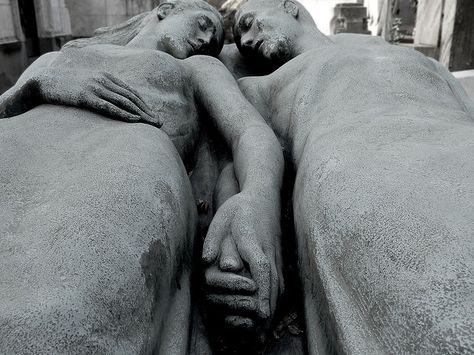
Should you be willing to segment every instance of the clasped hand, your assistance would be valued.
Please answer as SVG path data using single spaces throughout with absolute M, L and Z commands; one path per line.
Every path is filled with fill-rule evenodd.
M 252 328 L 256 326 L 268 326 L 275 311 L 278 298 L 283 290 L 283 281 L 281 273 L 280 226 L 279 212 L 271 202 L 242 192 L 228 199 L 218 210 L 211 224 L 204 243 L 203 252 L 203 260 L 206 265 L 205 275 L 206 287 L 206 298 L 210 305 L 223 309 L 224 321 L 232 327 L 245 328 Z

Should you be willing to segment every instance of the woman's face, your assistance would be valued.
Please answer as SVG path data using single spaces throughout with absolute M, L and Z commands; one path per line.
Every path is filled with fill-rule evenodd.
M 143 29 L 139 36 L 143 39 L 144 35 L 151 43 L 155 43 L 157 49 L 166 52 L 175 57 L 180 59 L 184 59 L 196 54 L 217 56 L 219 54 L 224 34 L 220 19 L 212 12 L 197 8 L 190 8 L 182 10 L 164 9 L 159 7 L 157 18 Z

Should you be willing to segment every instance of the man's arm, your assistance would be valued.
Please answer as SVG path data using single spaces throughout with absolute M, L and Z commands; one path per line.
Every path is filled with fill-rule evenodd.
M 439 75 L 445 79 L 452 91 L 454 95 L 458 101 L 465 112 L 474 120 L 474 103 L 469 97 L 465 91 L 461 84 L 449 71 L 449 70 L 437 61 L 431 58 L 428 58 L 434 66 L 435 70 Z
M 246 99 L 240 91 L 235 80 L 222 63 L 212 57 L 202 56 L 196 56 L 187 60 L 192 64 L 192 80 L 197 84 L 196 95 L 200 103 L 213 118 L 219 131 L 224 137 L 233 153 L 235 172 L 241 191 L 250 191 L 258 195 L 269 197 L 279 193 L 281 187 L 284 161 L 282 151 L 276 136 L 258 112 Z
M 248 102 L 240 91 L 235 80 L 222 63 L 212 57 L 196 56 L 185 61 L 189 66 L 191 79 L 196 88 L 196 99 L 214 120 L 215 124 L 231 149 L 234 161 L 234 170 L 240 192 L 223 203 L 219 209 L 210 227 L 204 245 L 203 258 L 208 264 L 215 263 L 218 257 L 225 259 L 225 255 L 229 255 L 229 262 L 219 260 L 221 269 L 231 270 L 235 262 L 235 253 L 227 253 L 226 249 L 231 250 L 235 247 L 244 261 L 249 265 L 251 276 L 258 286 L 258 300 L 255 307 L 260 318 L 268 319 L 275 309 L 277 299 L 282 287 L 280 267 L 280 193 L 284 164 L 283 154 L 276 136 L 255 108 Z

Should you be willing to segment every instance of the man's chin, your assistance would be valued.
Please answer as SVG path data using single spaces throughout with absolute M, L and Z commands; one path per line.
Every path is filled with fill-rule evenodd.
M 288 57 L 286 54 L 270 49 L 263 48 L 259 53 L 254 56 L 258 65 L 267 67 L 270 70 L 275 70 L 288 61 Z

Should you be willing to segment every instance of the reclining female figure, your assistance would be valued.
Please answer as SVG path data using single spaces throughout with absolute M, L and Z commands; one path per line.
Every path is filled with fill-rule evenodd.
M 174 0 L 116 27 L 100 31 L 94 38 L 76 41 L 60 52 L 47 55 L 38 60 L 0 101 L 0 113 L 8 119 L 0 120 L 1 168 L 2 193 L 0 197 L 0 248 L 3 252 L 1 260 L 0 350 L 7 353 L 143 353 L 177 354 L 187 352 L 190 315 L 190 278 L 196 210 L 187 173 L 182 162 L 190 162 L 199 133 L 199 116 L 203 110 L 215 119 L 215 124 L 232 150 L 240 192 L 224 203 L 213 223 L 231 237 L 231 241 L 250 267 L 255 281 L 236 275 L 234 284 L 237 289 L 256 292 L 258 313 L 264 318 L 270 314 L 271 284 L 279 281 L 274 273 L 279 229 L 279 190 L 282 172 L 282 155 L 277 139 L 258 113 L 241 94 L 233 78 L 219 61 L 208 56 L 191 56 L 195 54 L 218 54 L 222 44 L 223 32 L 218 14 L 202 0 Z M 47 85 L 31 78 L 49 72 Z M 147 123 L 127 124 L 112 120 L 106 116 Z

